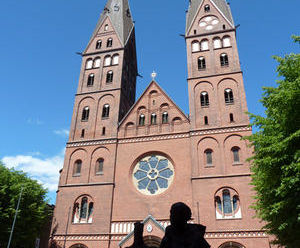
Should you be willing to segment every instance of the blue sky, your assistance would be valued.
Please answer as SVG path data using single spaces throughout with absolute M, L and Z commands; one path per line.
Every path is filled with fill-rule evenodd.
M 14 167 L 27 171 L 29 175 L 43 183 L 50 190 L 49 199 L 54 202 L 59 170 L 62 166 L 64 150 L 73 109 L 74 95 L 76 91 L 80 69 L 81 59 L 76 53 L 83 51 L 91 35 L 105 3 L 105 0 L 56 0 L 46 1 L 26 0 L 10 0 L 1 2 L 0 28 L 1 32 L 0 47 L 1 51 L 0 70 L 1 80 L 0 101 L 2 108 L 0 127 L 0 157 L 8 167 Z M 254 0 L 250 1 L 230 0 L 231 6 L 236 25 L 240 23 L 237 33 L 239 52 L 244 76 L 249 112 L 263 114 L 264 110 L 259 102 L 263 86 L 274 86 L 276 78 L 276 63 L 270 56 L 275 55 L 282 55 L 293 52 L 299 54 L 299 45 L 293 44 L 290 38 L 292 34 L 300 34 L 300 0 L 281 1 L 277 0 Z M 185 42 L 180 35 L 185 33 L 185 11 L 188 5 L 188 0 L 150 0 L 131 0 L 130 5 L 136 25 L 137 49 L 139 73 L 145 77 L 137 81 L 137 97 L 141 94 L 151 80 L 150 74 L 154 70 L 158 73 L 157 80 L 162 87 L 183 110 L 188 115 L 188 105 L 187 72 Z

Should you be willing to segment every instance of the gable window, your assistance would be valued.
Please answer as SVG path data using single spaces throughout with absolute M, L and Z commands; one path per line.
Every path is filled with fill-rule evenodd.
M 106 66 L 110 66 L 111 64 L 111 56 L 106 56 L 104 59 L 104 65 Z
M 168 112 L 164 112 L 162 115 L 162 123 L 164 124 L 168 123 Z
M 225 88 L 224 94 L 225 102 L 226 104 L 230 104 L 234 103 L 234 98 L 232 89 L 228 88 L 226 90 Z
M 112 47 L 113 43 L 113 39 L 111 38 L 110 37 L 107 41 L 107 47 Z
M 92 200 L 89 196 L 83 196 L 76 200 L 75 204 L 74 202 L 73 211 L 72 222 L 75 223 L 92 223 L 93 212 L 94 208 L 94 204 Z
M 200 51 L 200 45 L 198 41 L 193 41 L 192 44 L 192 52 L 196 52 Z
M 77 160 L 74 164 L 74 167 L 73 176 L 80 176 L 81 172 L 82 165 L 82 161 L 81 160 Z
M 210 12 L 210 5 L 206 5 L 204 6 L 204 10 L 207 14 L 207 12 Z
M 230 65 L 229 64 L 228 55 L 224 53 L 220 55 L 220 63 L 222 67 Z
M 200 57 L 199 59 L 198 57 L 198 70 L 202 70 L 206 69 L 206 62 L 204 57 Z
M 201 43 L 201 51 L 204 51 L 209 50 L 209 45 L 208 40 L 202 40 Z
M 119 64 L 119 55 L 115 54 L 117 55 L 113 55 L 112 61 L 112 65 L 115 65 Z
M 96 43 L 96 49 L 101 49 L 102 45 L 102 40 L 98 40 Z
M 87 86 L 89 87 L 93 86 L 94 82 L 94 74 L 90 74 L 88 77 Z
M 144 126 L 145 124 L 145 115 L 143 114 L 142 113 L 139 117 L 139 126 Z
M 93 60 L 92 59 L 88 59 L 86 63 L 86 69 L 92 69 L 93 65 Z
M 110 109 L 110 105 L 109 104 L 105 104 L 103 107 L 102 114 L 102 118 L 108 118 L 109 116 Z
M 231 45 L 230 38 L 231 37 L 227 36 L 223 38 L 223 47 L 230 47 Z
M 113 81 L 113 71 L 108 71 L 107 74 L 106 79 L 106 83 L 112 83 Z
M 108 27 L 109 27 L 107 23 L 104 27 L 104 31 L 108 31 Z
M 105 159 L 101 158 L 97 160 L 96 163 L 96 173 L 97 175 L 101 175 L 103 174 L 104 160 Z
M 201 92 L 200 98 L 201 102 L 201 106 L 204 107 L 208 107 L 209 105 L 209 96 L 207 92 Z
M 89 117 L 89 110 L 90 112 L 89 107 L 85 107 L 82 112 L 82 119 L 80 120 L 84 121 L 88 121 Z
M 213 40 L 214 48 L 217 49 L 218 49 L 222 47 L 221 39 L 220 38 L 216 38 Z
M 101 59 L 100 58 L 96 58 L 94 61 L 94 68 L 99 68 L 100 67 Z
M 151 125 L 156 125 L 157 123 L 157 115 L 154 113 L 152 113 L 151 116 Z
M 240 163 L 240 153 L 239 155 L 240 151 L 240 148 L 238 147 L 234 147 L 231 149 L 233 157 L 233 162 L 236 163 Z
M 212 158 L 213 151 L 211 149 L 207 149 L 205 152 L 206 164 L 208 166 L 212 166 L 213 162 L 213 156 Z

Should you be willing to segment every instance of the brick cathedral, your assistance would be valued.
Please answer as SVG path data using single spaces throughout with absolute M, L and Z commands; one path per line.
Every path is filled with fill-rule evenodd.
M 262 225 L 251 208 L 254 192 L 249 184 L 251 181 L 250 166 L 246 159 L 253 154 L 246 141 L 240 139 L 251 134 L 248 117 L 245 113 L 247 106 L 236 40 L 236 29 L 227 0 L 191 0 L 187 15 L 185 36 L 187 51 L 189 106 L 190 111 L 189 116 L 182 112 L 155 80 L 155 76 L 139 99 L 135 101 L 137 69 L 135 29 L 128 0 L 108 0 L 86 49 L 82 54 L 82 63 L 78 89 L 76 94 L 69 140 L 67 144 L 64 164 L 60 177 L 52 229 L 53 238 L 61 247 L 82 248 L 113 248 L 130 246 L 133 241 L 133 224 L 137 221 L 143 221 L 145 225 L 144 235 L 145 243 L 150 247 L 159 247 L 165 228 L 169 224 L 169 212 L 171 204 L 179 201 L 184 202 L 191 207 L 193 214 L 193 222 L 207 226 L 206 238 L 213 248 L 269 248 L 270 237 L 262 231 Z

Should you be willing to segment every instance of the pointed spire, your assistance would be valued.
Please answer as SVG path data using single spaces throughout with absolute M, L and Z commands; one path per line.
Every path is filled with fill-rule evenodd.
M 196 17 L 200 7 L 202 6 L 203 0 L 189 0 L 189 7 L 187 15 L 186 26 L 186 33 L 187 35 L 189 31 L 193 22 Z M 210 0 L 212 4 L 216 5 L 215 6 L 220 12 L 227 20 L 232 26 L 234 29 L 234 23 L 230 7 L 226 0 Z
M 129 37 L 134 26 L 129 5 L 128 0 L 108 0 L 102 13 L 96 27 L 92 37 L 94 37 L 103 23 L 106 17 L 109 17 L 111 21 L 115 31 L 116 31 L 123 45 L 125 45 L 126 44 Z

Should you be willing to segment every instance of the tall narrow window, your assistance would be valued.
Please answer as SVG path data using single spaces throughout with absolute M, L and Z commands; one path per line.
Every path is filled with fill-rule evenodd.
M 101 59 L 100 58 L 96 58 L 94 61 L 94 66 L 93 64 L 94 68 L 99 68 L 100 67 Z
M 228 55 L 224 53 L 222 55 L 221 53 L 220 59 L 220 63 L 222 67 L 230 65 L 229 64 Z
M 198 70 L 204 70 L 206 67 L 206 62 L 204 57 L 200 57 L 199 59 L 198 57 Z
M 104 60 L 104 65 L 106 66 L 110 66 L 111 64 L 111 56 L 106 56 Z
M 209 105 L 209 96 L 207 92 L 201 92 L 200 99 L 201 97 L 200 101 L 201 99 L 201 106 L 204 107 L 208 107 Z
M 84 138 L 85 134 L 85 129 L 82 129 L 81 134 L 81 138 Z
M 234 122 L 234 117 L 232 113 L 230 113 L 229 118 L 230 116 L 230 121 L 231 123 Z
M 106 132 L 106 128 L 104 126 L 102 129 L 102 136 L 105 136 Z
M 240 161 L 240 157 L 239 153 L 240 149 L 239 147 L 234 147 L 232 148 L 233 160 L 234 163 L 239 163 Z
M 82 199 L 80 213 L 80 219 L 85 219 L 87 218 L 88 202 L 88 201 L 87 197 L 83 197 Z
M 110 37 L 107 41 L 107 47 L 112 47 L 113 43 L 113 39 L 111 38 Z
M 216 38 L 213 40 L 214 48 L 217 49 L 218 49 L 222 47 L 221 39 L 220 38 Z
M 82 165 L 82 161 L 81 160 L 77 160 L 74 164 L 74 171 L 73 175 L 76 176 L 80 176 L 81 172 Z
M 231 45 L 230 38 L 231 37 L 227 36 L 223 38 L 223 47 L 230 47 Z
M 208 40 L 202 40 L 201 43 L 201 51 L 204 51 L 209 50 L 209 45 Z
M 108 31 L 108 27 L 109 27 L 107 23 L 104 27 L 104 30 L 107 31 Z
M 168 123 L 168 112 L 164 112 L 162 115 L 162 123 L 164 124 Z
M 205 13 L 206 12 L 210 12 L 210 5 L 205 5 L 204 8 Z
M 212 155 L 213 151 L 211 149 L 207 149 L 205 152 L 206 160 L 206 165 L 212 165 L 213 164 L 213 160 Z
M 102 114 L 102 118 L 108 118 L 109 116 L 110 108 L 109 104 L 105 104 L 103 107 Z
M 92 202 L 89 203 L 88 216 L 88 221 L 90 224 L 91 220 L 90 219 L 92 215 L 94 207 L 94 203 Z
M 113 55 L 112 61 L 112 65 L 118 65 L 119 63 L 119 55 Z
M 92 59 L 88 59 L 86 62 L 86 69 L 92 69 L 93 67 L 93 60 Z
M 224 93 L 225 103 L 228 104 L 234 103 L 234 98 L 232 89 L 228 88 L 226 89 L 225 89 Z
M 96 165 L 96 174 L 100 175 L 103 174 L 104 160 L 105 159 L 101 158 L 97 160 Z
M 93 86 L 94 82 L 94 74 L 90 74 L 88 77 L 87 86 L 89 87 Z
M 192 44 L 192 52 L 196 52 L 200 51 L 200 45 L 198 41 L 193 41 Z
M 233 212 L 230 193 L 228 190 L 224 190 L 223 193 L 223 208 L 224 214 L 231 214 Z
M 96 43 L 96 49 L 101 49 L 102 45 L 102 40 L 98 40 Z
M 157 116 L 154 112 L 152 115 L 151 113 L 151 125 L 156 125 L 157 123 Z
M 139 126 L 144 126 L 145 124 L 145 115 L 143 114 L 142 113 L 139 117 Z
M 112 83 L 113 81 L 113 71 L 108 71 L 107 74 L 106 79 L 106 83 Z
M 204 124 L 207 125 L 208 125 L 208 117 L 206 116 L 204 116 Z
M 89 107 L 85 107 L 83 110 L 82 115 L 82 121 L 88 121 L 89 117 Z

